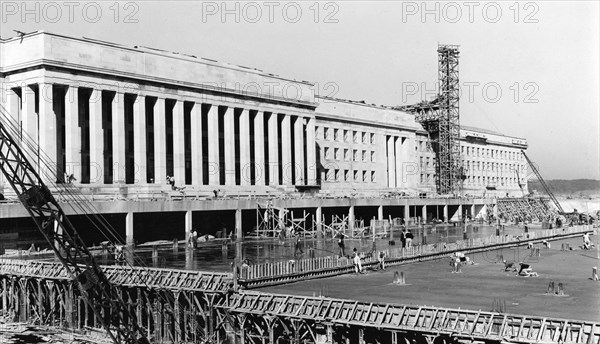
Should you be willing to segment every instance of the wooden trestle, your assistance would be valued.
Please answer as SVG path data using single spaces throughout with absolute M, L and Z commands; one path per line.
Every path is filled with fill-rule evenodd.
M 102 266 L 103 270 L 143 329 L 152 343 L 342 343 L 452 343 L 463 342 L 510 343 L 573 343 L 600 344 L 600 323 L 434 307 L 425 307 L 363 302 L 329 298 L 271 294 L 234 290 L 233 274 L 168 269 L 113 266 Z M 25 260 L 0 259 L 0 300 L 2 313 L 11 320 L 65 327 L 77 330 L 102 327 L 60 263 Z M 301 278 L 317 278 L 333 274 L 343 273 L 352 267 L 345 262 L 329 262 L 328 258 L 316 258 L 311 261 L 300 261 L 293 267 L 276 265 L 242 272 L 241 285 L 254 286 L 294 281 L 297 274 Z M 524 241 L 501 240 L 436 251 L 425 250 L 421 247 L 410 255 L 395 258 L 399 263 L 422 260 L 428 257 L 449 253 L 448 249 L 483 250 L 499 246 L 520 244 Z M 530 240 L 578 235 L 591 227 L 576 227 L 560 230 L 546 230 L 531 236 Z M 110 323 L 111 301 L 98 305 L 106 323 Z
M 363 302 L 329 298 L 282 295 L 232 290 L 233 280 L 230 274 L 164 269 L 148 269 L 108 266 L 103 268 L 109 278 L 118 288 L 130 311 L 136 314 L 141 326 L 146 330 L 152 343 L 395 343 L 429 342 L 542 343 L 554 342 L 600 344 L 600 323 L 434 307 L 425 307 Z M 100 327 L 59 263 L 0 259 L 0 299 L 2 312 L 13 320 L 80 329 Z M 110 306 L 108 301 L 100 314 L 110 319 Z
M 363 343 L 412 343 L 414 339 L 418 343 L 449 342 L 463 342 L 564 343 L 598 343 L 600 339 L 600 328 L 598 323 L 507 314 L 435 307 L 426 307 L 364 302 L 329 298 L 280 295 L 252 292 L 240 292 L 223 299 L 216 307 L 227 311 L 216 313 L 227 315 L 236 332 L 236 336 L 243 343 L 257 343 L 268 334 L 271 344 L 274 338 L 284 338 L 293 343 L 341 343 L 347 340 Z

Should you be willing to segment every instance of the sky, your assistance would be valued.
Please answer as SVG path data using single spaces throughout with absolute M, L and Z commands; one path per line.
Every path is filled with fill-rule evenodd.
M 26 32 L 41 30 L 73 36 L 83 36 L 131 46 L 140 45 L 188 54 L 255 68 L 289 78 L 314 82 L 316 94 L 385 105 L 405 105 L 432 98 L 437 94 L 437 43 L 460 45 L 459 77 L 461 86 L 460 117 L 461 125 L 479 127 L 526 139 L 529 144 L 528 153 L 545 179 L 600 179 L 600 103 L 599 3 L 595 1 L 504 1 L 490 2 L 468 1 L 443 2 L 433 1 L 302 1 L 298 2 L 262 1 L 171 1 L 29 2 L 1 0 L 0 5 L 0 36 L 4 38 L 15 36 L 14 29 Z

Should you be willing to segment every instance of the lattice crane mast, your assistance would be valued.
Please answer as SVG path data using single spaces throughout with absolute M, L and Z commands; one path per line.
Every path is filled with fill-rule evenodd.
M 448 194 L 456 192 L 464 179 L 464 174 L 460 152 L 459 92 L 459 47 L 455 45 L 440 45 L 438 47 L 438 70 L 439 92 L 438 97 L 431 101 L 423 101 L 414 105 L 397 107 L 397 109 L 413 113 L 416 119 L 428 133 L 434 151 L 436 155 L 436 189 L 439 194 Z
M 137 324 L 136 315 L 130 312 L 117 290 L 110 282 L 85 245 L 72 224 L 40 176 L 29 161 L 9 129 L 10 116 L 0 105 L 0 169 L 41 233 L 56 255 L 66 270 L 85 301 L 114 343 L 119 344 L 144 344 L 149 343 L 142 330 Z
M 559 213 L 559 215 L 565 215 L 565 212 L 553 193 L 548 186 L 538 170 L 526 154 L 525 151 L 521 150 L 522 153 L 529 165 L 540 182 L 545 191 L 549 196 L 557 208 Z

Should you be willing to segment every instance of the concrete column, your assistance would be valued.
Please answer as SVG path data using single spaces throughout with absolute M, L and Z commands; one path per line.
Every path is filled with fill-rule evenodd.
M 192 214 L 193 214 L 192 210 L 189 210 L 185 212 L 185 216 L 184 221 L 185 229 L 186 237 L 185 235 L 186 241 L 188 237 L 189 239 L 189 232 L 190 234 L 193 230 Z
M 22 89 L 22 119 L 23 141 L 31 142 L 34 147 L 38 146 L 38 115 L 36 112 L 36 103 L 35 92 L 30 86 L 24 86 Z M 31 148 L 27 145 L 23 145 L 25 154 L 26 154 L 29 161 L 37 171 L 38 163 L 38 153 L 37 148 Z
M 184 117 L 184 102 L 181 100 L 176 100 L 173 110 L 173 162 L 175 183 L 181 185 L 185 185 L 185 148 Z
M 113 155 L 113 184 L 120 184 L 125 183 L 126 168 L 125 147 L 125 117 L 124 94 L 116 91 L 112 104 L 112 139 L 113 149 L 112 147 Z
M 295 174 L 295 185 L 304 185 L 306 184 L 304 172 L 305 168 L 304 163 L 304 118 L 299 115 L 294 123 L 294 138 L 295 144 L 294 148 Z
M 461 205 L 463 204 L 459 205 L 457 213 L 458 213 L 458 217 L 459 221 L 462 220 L 464 215 L 463 210 L 463 205 Z
M 474 219 L 477 215 L 476 211 L 476 207 L 474 203 L 472 206 L 471 204 L 470 216 L 471 214 L 472 219 Z
M 291 116 L 285 114 L 282 121 L 281 130 L 282 130 L 281 137 L 282 160 L 281 162 L 282 166 L 283 180 L 283 184 L 290 186 L 293 184 L 292 175 L 292 171 L 293 167 L 291 162 Z
M 382 220 L 384 219 L 383 216 L 383 207 L 381 204 L 378 208 L 378 220 Z
M 75 182 L 80 182 L 82 178 L 81 140 L 81 130 L 79 120 L 78 93 L 78 87 L 74 86 L 69 86 L 65 95 L 65 153 L 66 169 L 68 173 L 72 174 L 75 179 Z
M 395 152 L 394 138 L 390 136 L 387 140 L 387 149 L 388 171 L 388 188 L 396 188 L 396 170 L 395 157 L 394 150 Z
M 104 142 L 102 124 L 102 90 L 98 89 L 94 89 L 90 95 L 89 104 L 89 133 L 90 147 L 89 151 L 90 157 L 90 184 L 103 183 L 104 179 L 104 167 L 103 154 Z
M 349 208 L 348 219 L 349 229 L 352 234 L 355 227 L 354 225 L 355 223 L 355 211 L 354 213 L 355 208 L 354 207 L 356 206 L 350 206 Z
M 268 121 L 268 152 L 269 180 L 269 185 L 279 185 L 279 171 L 278 167 L 279 163 L 278 153 L 279 149 L 278 134 L 278 117 L 277 113 L 270 113 Z
M 133 109 L 133 127 L 134 149 L 134 183 L 139 184 L 139 183 L 146 184 L 147 182 L 147 161 L 146 157 L 147 145 L 146 138 L 147 134 L 146 111 L 146 96 L 139 94 L 136 99 Z
M 235 150 L 235 134 L 234 111 L 234 107 L 227 107 L 227 108 L 224 114 L 224 152 L 225 174 L 225 185 L 236 185 Z
M 15 93 L 13 88 L 7 88 L 6 91 L 5 98 L 3 99 L 0 95 L 0 100 L 4 100 L 5 106 L 4 104 L 6 110 L 10 115 L 15 124 L 20 124 L 21 102 L 21 98 Z M 9 87 L 8 85 L 5 87 Z
M 449 222 L 449 216 L 448 211 L 449 213 L 448 206 L 449 205 L 444 205 L 443 210 L 443 221 L 445 222 Z
M 243 238 L 242 221 L 242 210 L 240 209 L 236 209 L 235 216 L 235 230 L 236 240 L 240 240 Z
M 202 105 L 199 103 L 195 103 L 192 108 L 190 114 L 191 136 L 191 148 L 192 170 L 192 184 L 197 185 L 203 185 L 203 169 L 202 165 L 203 157 L 202 137 L 203 133 L 202 122 L 202 110 L 201 112 Z
M 154 172 L 155 183 L 162 184 L 164 183 L 166 176 L 166 128 L 165 105 L 165 98 L 157 98 L 155 103 L 154 114 L 154 164 L 155 174 Z
M 319 235 L 322 235 L 322 207 L 317 207 L 316 210 L 315 219 L 317 231 L 318 231 Z
M 423 205 L 422 210 L 422 223 L 426 223 L 427 221 L 427 206 L 425 205 Z
M 57 165 L 57 117 L 54 110 L 53 89 L 53 84 L 39 84 L 39 129 L 39 142 L 40 148 L 44 153 L 40 152 L 41 158 L 51 165 L 50 169 L 43 169 L 41 176 L 43 180 L 52 183 L 56 182 L 58 173 L 56 163 Z
M 126 215 L 126 245 L 129 246 L 134 244 L 135 243 L 134 238 L 134 216 L 133 212 L 128 212 Z
M 207 115 L 208 149 L 208 161 L 209 185 L 220 185 L 219 158 L 219 137 L 218 114 L 218 105 L 211 105 Z
M 410 217 L 410 204 L 409 206 L 408 204 L 404 206 L 404 217 L 405 223 L 408 223 L 408 221 Z
M 240 163 L 240 185 L 247 186 L 251 184 L 251 171 L 254 166 L 251 166 L 250 141 L 250 112 L 246 109 L 242 109 L 240 113 L 239 124 L 240 155 L 239 159 Z
M 394 139 L 395 153 L 396 179 L 396 188 L 400 188 L 404 187 L 403 182 L 403 177 L 402 172 L 403 174 L 402 155 L 402 138 L 400 137 L 395 137 Z
M 308 118 L 307 122 L 306 131 L 306 139 L 307 171 L 307 175 L 306 177 L 308 185 L 316 185 L 317 170 L 316 151 L 316 143 L 315 122 L 315 118 Z
M 265 173 L 266 175 L 265 167 L 264 144 L 264 114 L 262 111 L 258 111 L 254 119 L 254 133 L 255 155 L 255 163 L 254 167 L 255 171 L 255 185 L 265 185 Z

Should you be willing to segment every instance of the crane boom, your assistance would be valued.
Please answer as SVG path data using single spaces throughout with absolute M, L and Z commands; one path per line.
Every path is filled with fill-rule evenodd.
M 117 290 L 110 282 L 85 245 L 72 224 L 48 188 L 27 158 L 23 151 L 11 134 L 8 128 L 10 115 L 0 106 L 0 169 L 47 242 L 51 247 L 77 287 L 83 298 L 107 332 L 112 341 L 117 344 L 138 344 L 149 343 L 138 326 L 135 315 L 129 311 Z
M 550 189 L 542 177 L 538 170 L 523 150 L 520 150 L 531 168 L 542 185 L 545 191 L 549 196 L 557 208 L 559 212 L 560 216 L 565 214 L 564 210 Z

